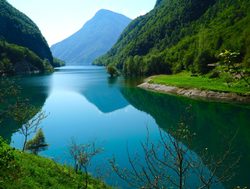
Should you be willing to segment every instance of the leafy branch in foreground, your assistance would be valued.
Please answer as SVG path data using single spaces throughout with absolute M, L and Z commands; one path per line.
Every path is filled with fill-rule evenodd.
M 219 58 L 221 59 L 221 65 L 225 66 L 227 68 L 223 70 L 225 71 L 225 72 L 231 75 L 231 77 L 234 77 L 234 79 L 242 79 L 246 83 L 248 87 L 250 86 L 249 77 L 247 76 L 246 69 L 245 71 L 242 67 L 242 64 L 238 63 L 238 61 L 240 54 L 239 52 L 234 52 L 229 50 L 225 50 L 225 51 L 219 54 Z
M 85 144 L 78 144 L 72 139 L 69 149 L 70 154 L 74 161 L 74 166 L 76 174 L 77 173 L 81 171 L 83 171 L 85 174 L 85 179 L 84 188 L 87 189 L 88 187 L 89 179 L 88 168 L 93 158 L 93 157 L 102 152 L 102 150 L 101 148 L 97 148 L 95 143 L 94 142 Z
M 193 184 L 191 188 L 200 188 L 198 189 L 208 188 L 227 181 L 234 175 L 233 171 L 239 162 L 239 158 L 233 159 L 230 166 L 225 167 L 224 164 L 232 155 L 231 142 L 228 149 L 218 158 L 211 157 L 206 148 L 205 152 L 199 157 L 181 142 L 184 142 L 189 145 L 194 136 L 183 122 L 180 122 L 176 131 L 172 131 L 171 134 L 160 131 L 160 138 L 157 144 L 150 141 L 149 132 L 147 136 L 146 142 L 140 144 L 144 153 L 142 157 L 132 158 L 127 148 L 127 150 L 129 163 L 131 167 L 130 169 L 124 168 L 120 168 L 117 164 L 115 158 L 111 159 L 110 163 L 113 170 L 119 177 L 131 186 L 136 188 L 153 189 L 159 189 L 172 187 L 181 189 L 189 187 L 187 182 L 191 174 L 197 182 L 195 187 Z
M 28 139 L 28 138 L 31 134 L 36 133 L 38 127 L 41 123 L 47 116 L 46 116 L 45 112 L 41 111 L 39 111 L 39 108 L 37 108 L 26 103 L 22 103 L 18 106 L 21 108 L 15 110 L 12 114 L 14 118 L 15 121 L 21 125 L 21 127 L 18 132 L 24 136 L 24 141 L 22 151 L 24 151 L 25 150 Z

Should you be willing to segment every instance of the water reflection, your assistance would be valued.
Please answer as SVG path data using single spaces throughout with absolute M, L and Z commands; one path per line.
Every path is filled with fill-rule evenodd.
M 224 155 L 221 153 L 226 152 L 228 144 L 227 144 L 231 137 L 235 137 L 233 151 L 235 151 L 237 156 L 241 156 L 239 167 L 236 171 L 238 173 L 229 184 L 230 187 L 239 185 L 242 186 L 250 186 L 250 183 L 248 169 L 250 165 L 250 129 L 249 125 L 250 117 L 250 108 L 230 104 L 216 103 L 192 100 L 185 98 L 154 93 L 135 88 L 125 87 L 127 88 L 123 88 L 122 93 L 129 103 L 141 111 L 149 113 L 156 121 L 158 125 L 166 131 L 172 128 L 175 128 L 180 119 L 185 119 L 190 127 L 192 133 L 197 133 L 197 134 L 191 147 L 190 148 L 200 153 L 203 149 L 208 148 L 211 156 Z M 185 111 L 189 108 L 189 112 Z
M 18 99 L 22 101 L 27 101 L 28 99 L 28 103 L 34 106 L 39 110 L 42 108 L 49 93 L 49 89 L 50 77 L 49 75 L 47 76 L 23 77 L 20 77 L 10 78 L 11 81 L 15 83 L 16 86 L 20 87 L 20 89 L 18 95 L 13 100 L 12 97 L 5 96 L 7 97 L 5 98 L 12 98 L 8 100 L 15 102 L 17 98 Z M 4 137 L 10 143 L 12 134 L 16 132 L 21 127 L 14 120 L 8 117 L 1 122 L 0 135 L 0 136 Z
M 110 78 L 105 74 L 105 70 L 102 68 L 98 68 L 89 66 L 91 67 L 68 67 L 61 69 L 57 73 L 53 75 L 51 88 L 51 92 L 60 90 L 61 91 L 72 91 L 77 92 L 87 98 L 89 102 L 95 105 L 101 112 L 106 113 L 112 112 L 125 107 L 129 104 L 125 99 L 120 92 L 119 78 Z

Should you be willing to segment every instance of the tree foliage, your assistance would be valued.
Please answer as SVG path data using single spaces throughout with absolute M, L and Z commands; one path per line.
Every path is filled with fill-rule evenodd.
M 112 65 L 108 65 L 107 67 L 107 71 L 110 75 L 110 77 L 113 77 L 118 75 L 119 73 L 116 67 Z
M 25 148 L 25 150 L 31 151 L 32 153 L 36 155 L 40 152 L 46 150 L 48 148 L 48 144 L 46 143 L 44 134 L 41 128 L 37 131 L 37 132 L 33 139 L 29 140 L 26 145 Z
M 0 186 L 3 182 L 8 181 L 13 181 L 18 178 L 19 171 L 19 167 L 15 161 L 15 156 L 14 149 L 8 146 L 2 138 L 0 136 Z
M 232 79 L 231 80 L 237 79 L 241 79 L 246 83 L 249 88 L 250 84 L 249 77 L 249 73 L 247 73 L 245 69 L 242 68 L 241 64 L 239 64 L 239 61 L 240 53 L 236 52 L 228 51 L 230 50 L 225 50 L 225 51 L 219 54 L 219 58 L 221 58 L 221 65 L 225 67 L 224 71 L 230 75 L 228 76 Z
M 53 65 L 52 63 L 53 67 L 60 67 L 65 66 L 65 61 L 59 59 L 54 57 L 53 60 Z
M 40 108 L 24 103 L 23 103 L 18 106 L 19 108 L 15 110 L 12 114 L 13 118 L 20 126 L 19 132 L 22 136 L 23 134 L 24 139 L 22 151 L 25 151 L 28 139 L 28 138 L 31 134 L 36 133 L 37 130 L 40 124 L 46 117 L 45 113 L 43 111 L 39 111 Z
M 4 74 L 9 75 L 24 73 L 41 72 L 49 72 L 53 70 L 53 69 L 49 61 L 45 60 L 43 60 L 40 58 L 33 52 L 27 48 L 23 47 L 13 44 L 8 43 L 5 41 L 0 40 L 0 75 Z
M 77 173 L 80 171 L 81 171 L 85 174 L 84 179 L 84 188 L 86 189 L 88 188 L 89 180 L 88 168 L 94 156 L 95 156 L 101 152 L 103 150 L 101 149 L 96 147 L 96 145 L 93 141 L 93 143 L 82 144 L 78 144 L 72 139 L 71 143 L 69 147 L 69 151 L 74 163 L 75 172 Z

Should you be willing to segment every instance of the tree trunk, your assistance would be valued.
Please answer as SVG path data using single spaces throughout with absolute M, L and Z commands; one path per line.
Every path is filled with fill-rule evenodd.
M 26 151 L 25 150 L 26 145 L 27 141 L 27 136 L 25 134 L 25 139 L 24 140 L 22 152 Z
M 180 160 L 179 171 L 179 189 L 182 189 L 183 187 L 183 162 L 182 155 L 178 156 L 180 157 L 179 162 Z

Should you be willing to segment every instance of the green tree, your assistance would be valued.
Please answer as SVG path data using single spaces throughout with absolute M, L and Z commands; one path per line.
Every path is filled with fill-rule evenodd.
M 48 144 L 46 143 L 44 134 L 41 128 L 40 128 L 34 137 L 34 138 L 28 141 L 25 147 L 25 150 L 31 151 L 32 153 L 36 155 L 40 152 L 46 150 L 48 148 Z
M 229 50 L 225 50 L 225 51 L 219 54 L 219 58 L 221 58 L 221 65 L 226 67 L 227 68 L 223 70 L 228 74 L 230 74 L 233 78 L 233 75 L 240 76 L 240 79 L 244 80 L 247 85 L 250 86 L 250 83 L 248 79 L 249 79 L 244 72 L 244 69 L 241 68 L 241 64 L 237 63 L 239 62 L 239 58 L 240 54 L 239 52 L 234 52 Z
M 81 144 L 77 144 L 73 139 L 69 147 L 69 150 L 70 154 L 74 161 L 74 165 L 75 171 L 77 174 L 79 171 L 83 171 L 85 175 L 85 179 L 84 188 L 87 189 L 88 187 L 89 180 L 88 167 L 90 165 L 91 161 L 93 158 L 95 156 L 101 152 L 102 152 L 102 149 L 98 148 L 96 148 L 96 146 L 94 142 L 93 143 Z
M 0 61 L 0 76 L 2 71 L 2 73 L 12 73 L 13 72 L 13 68 L 12 64 L 8 58 L 4 56 L 4 58 L 2 58 L 2 61 L 0 57 Z
M 217 61 L 216 59 L 211 52 L 212 51 L 206 50 L 205 50 L 201 52 L 196 59 L 194 63 L 195 65 L 196 70 L 198 73 L 205 74 L 209 72 L 211 68 L 208 67 L 208 63 L 209 64 L 213 63 Z
M 23 103 L 18 106 L 19 107 L 21 108 L 15 109 L 15 110 L 12 114 L 13 117 L 16 122 L 21 125 L 21 127 L 18 132 L 24 136 L 24 139 L 22 151 L 24 151 L 25 150 L 28 139 L 28 138 L 31 134 L 36 132 L 38 127 L 40 124 L 46 117 L 45 113 L 43 111 L 39 111 L 39 108 L 37 108 L 26 103 Z
M 111 75 L 109 76 L 113 77 L 118 75 L 118 71 L 115 66 L 111 65 L 108 65 L 107 68 L 107 72 Z

